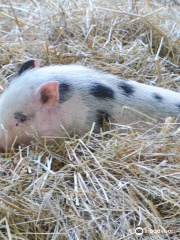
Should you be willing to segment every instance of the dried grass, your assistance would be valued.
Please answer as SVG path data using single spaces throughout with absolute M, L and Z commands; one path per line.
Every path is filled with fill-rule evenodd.
M 128 126 L 116 126 L 120 129 L 124 129 L 124 133 L 119 134 L 114 130 L 96 135 L 91 131 L 83 137 L 66 138 L 63 142 L 55 139 L 53 146 L 29 146 L 25 148 L 20 147 L 16 153 L 1 155 L 0 162 L 0 239 L 24 240 L 57 239 L 140 239 L 135 232 L 136 227 L 140 226 L 144 229 L 143 239 L 180 239 L 180 138 L 179 129 L 174 127 L 172 119 L 167 119 L 165 124 L 157 125 L 146 123 L 151 132 L 147 131 L 143 132 Z M 0 33 L 1 45 L 0 49 L 1 63 L 0 77 L 2 89 L 6 87 L 9 77 L 16 72 L 19 66 L 25 61 L 32 58 L 37 58 L 41 60 L 41 65 L 78 63 L 126 78 L 179 91 L 180 55 L 180 12 L 180 1 L 133 0 L 123 1 L 99 0 L 95 1 L 71 0 L 58 1 L 52 0 L 38 1 L 0 0 Z

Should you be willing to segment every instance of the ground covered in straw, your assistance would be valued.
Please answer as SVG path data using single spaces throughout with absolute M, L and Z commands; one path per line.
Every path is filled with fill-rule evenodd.
M 180 239 L 180 134 L 174 119 L 168 118 L 164 124 L 146 122 L 146 130 L 133 128 L 133 124 L 129 126 L 117 125 L 117 130 L 111 130 L 111 125 L 108 131 L 95 136 L 92 129 L 84 136 L 75 136 L 71 138 L 67 135 L 66 139 L 54 139 L 54 144 L 48 146 L 41 144 L 25 147 L 0 156 L 0 239 L 26 240 L 75 239 Z M 40 60 L 41 66 L 55 64 L 69 64 L 76 63 L 91 67 L 129 79 L 178 91 L 180 87 L 180 59 L 180 10 L 179 1 L 133 0 L 124 1 L 109 0 L 105 1 L 101 0 L 71 0 L 59 1 L 53 0 L 25 1 L 15 0 L 11 1 L 1 0 L 0 5 L 0 63 L 1 93 L 8 84 L 10 77 L 15 73 L 21 64 L 27 60 L 36 58 Z M 143 228 L 143 234 L 138 236 L 137 227 Z

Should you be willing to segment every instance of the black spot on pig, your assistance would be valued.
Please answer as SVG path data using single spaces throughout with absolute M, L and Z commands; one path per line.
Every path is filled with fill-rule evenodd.
M 110 119 L 110 115 L 106 112 L 101 110 L 97 110 L 96 115 L 96 123 L 98 126 L 99 127 L 103 127 L 104 126 L 107 121 L 108 123 Z
M 180 111 L 180 103 L 176 105 Z
M 163 98 L 163 97 L 156 93 L 154 93 L 153 96 L 157 101 L 162 102 Z
M 20 122 L 25 122 L 27 120 L 27 116 L 20 112 L 15 112 L 14 114 L 14 118 L 18 120 Z
M 132 95 L 135 91 L 133 87 L 133 86 L 128 83 L 124 82 L 122 82 L 118 84 L 118 87 L 121 91 L 122 89 L 122 94 L 128 96 Z
M 99 99 L 114 99 L 114 92 L 111 88 L 104 85 L 103 84 L 99 84 L 95 83 L 91 88 L 89 92 L 90 94 Z
M 59 103 L 62 103 L 70 99 L 72 96 L 74 92 L 74 89 L 72 85 L 67 83 L 61 83 L 59 86 L 58 90 L 59 92 Z

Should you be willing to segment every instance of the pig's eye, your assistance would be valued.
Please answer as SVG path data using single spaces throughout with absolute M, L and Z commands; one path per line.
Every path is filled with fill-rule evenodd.
M 25 122 L 27 120 L 27 116 L 23 114 L 20 112 L 15 112 L 14 114 L 14 118 L 18 120 L 20 122 Z

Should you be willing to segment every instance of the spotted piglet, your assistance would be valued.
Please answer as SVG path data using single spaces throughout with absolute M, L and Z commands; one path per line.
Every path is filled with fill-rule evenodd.
M 124 80 L 116 76 L 107 74 L 85 67 L 77 65 L 52 66 L 40 68 L 36 68 L 36 61 L 31 60 L 22 65 L 17 75 L 3 93 L 0 99 L 0 152 L 7 151 L 13 144 L 16 148 L 20 144 L 29 145 L 34 136 L 41 141 L 43 136 L 64 136 L 64 128 L 68 132 L 74 132 L 80 136 L 91 129 L 93 123 L 95 122 L 94 132 L 98 132 L 102 126 L 104 120 L 114 123 L 127 124 L 141 120 L 145 120 L 145 115 L 152 117 L 155 119 L 160 120 L 170 116 L 177 116 L 180 112 L 180 94 L 172 91 L 131 81 Z M 130 108 L 123 111 L 125 105 Z M 143 115 L 136 112 L 144 113 Z

